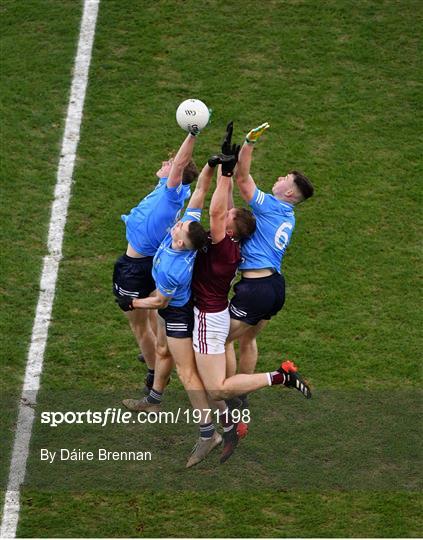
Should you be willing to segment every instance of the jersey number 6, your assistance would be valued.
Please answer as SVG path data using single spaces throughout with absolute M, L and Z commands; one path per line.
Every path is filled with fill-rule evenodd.
M 292 223 L 288 222 L 283 222 L 277 230 L 275 234 L 274 243 L 275 241 L 275 246 L 279 249 L 283 251 L 288 243 L 289 241 L 289 237 L 287 232 L 285 231 L 290 230 L 294 228 L 293 227 Z

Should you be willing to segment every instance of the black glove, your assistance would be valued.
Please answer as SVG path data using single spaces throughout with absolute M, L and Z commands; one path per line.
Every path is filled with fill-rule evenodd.
M 233 144 L 230 150 L 230 155 L 223 154 L 220 156 L 221 160 L 222 168 L 222 175 L 225 176 L 229 176 L 229 177 L 233 176 L 233 172 L 238 160 L 238 156 L 240 149 L 240 145 Z
M 221 164 L 221 155 L 214 155 L 210 157 L 208 161 L 208 165 L 213 168 L 214 168 L 219 164 Z
M 192 124 L 189 129 L 189 133 L 193 136 L 196 136 L 200 134 L 200 129 L 199 129 L 197 124 Z
M 116 302 L 123 311 L 128 312 L 126 311 L 131 311 L 135 309 L 132 302 L 133 298 L 129 296 L 121 296 L 116 298 L 115 299 Z
M 231 154 L 231 142 L 233 130 L 233 121 L 232 121 L 228 123 L 226 133 L 221 146 L 222 154 L 229 155 Z

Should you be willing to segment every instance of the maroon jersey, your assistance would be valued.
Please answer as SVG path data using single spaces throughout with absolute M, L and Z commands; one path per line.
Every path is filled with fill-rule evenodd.
M 205 312 L 214 313 L 222 311 L 228 307 L 228 295 L 231 287 L 231 283 L 235 276 L 241 260 L 239 242 L 233 240 L 226 234 L 225 238 L 217 244 L 213 244 L 210 237 L 206 247 L 197 252 L 193 275 L 192 285 L 192 289 L 194 304 L 198 309 Z

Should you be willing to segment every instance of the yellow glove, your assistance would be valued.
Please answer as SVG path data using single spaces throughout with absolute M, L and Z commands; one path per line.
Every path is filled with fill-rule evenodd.
M 247 143 L 254 144 L 258 139 L 270 126 L 267 122 L 266 122 L 253 129 L 247 134 L 246 139 L 245 139 Z

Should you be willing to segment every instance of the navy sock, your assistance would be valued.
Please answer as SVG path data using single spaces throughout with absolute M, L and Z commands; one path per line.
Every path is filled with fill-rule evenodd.
M 162 393 L 158 392 L 153 387 L 150 391 L 149 395 L 147 396 L 146 401 L 153 404 L 157 404 L 161 403 L 162 397 Z
M 145 380 L 145 384 L 148 386 L 152 386 L 154 381 L 154 369 L 150 369 L 149 367 Z
M 215 428 L 212 422 L 209 423 L 200 425 L 200 435 L 201 439 L 208 439 L 212 437 L 215 431 Z

